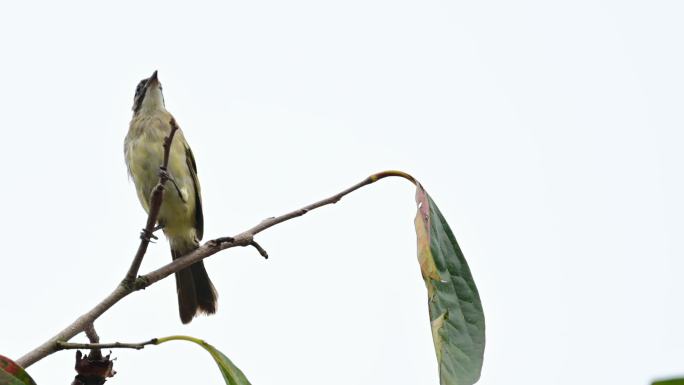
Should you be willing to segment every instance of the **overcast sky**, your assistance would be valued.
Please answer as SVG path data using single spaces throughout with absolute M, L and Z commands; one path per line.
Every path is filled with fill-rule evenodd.
M 158 69 L 168 109 L 175 115 L 194 151 L 203 189 L 206 239 L 235 234 L 264 219 L 321 199 L 383 169 L 403 169 L 421 180 L 451 224 L 479 287 L 487 322 L 487 344 L 481 384 L 571 385 L 582 384 L 646 385 L 653 378 L 684 373 L 683 203 L 684 5 L 681 1 L 289 1 L 199 2 L 187 7 L 169 2 L 3 2 L 0 6 L 0 112 L 2 183 L 0 353 L 17 358 L 57 332 L 108 294 L 125 274 L 146 218 L 126 173 L 122 151 L 136 83 Z M 272 257 L 264 262 L 253 249 L 230 249 L 205 261 L 220 294 L 219 313 L 184 326 L 178 319 L 174 280 L 168 279 L 123 300 L 95 323 L 103 341 L 135 341 L 182 333 L 207 339 L 240 366 L 254 385 L 437 384 L 436 361 L 429 328 L 425 289 L 416 259 L 413 188 L 403 180 L 384 180 L 328 207 L 264 232 L 258 239 Z M 180 341 L 139 351 L 115 351 L 117 376 L 110 383 L 222 384 L 221 376 L 209 356 L 198 347 Z M 68 383 L 73 376 L 73 352 L 61 352 L 33 365 L 29 371 L 40 384 Z M 141 272 L 161 266 L 171 258 L 164 239 L 150 248 Z

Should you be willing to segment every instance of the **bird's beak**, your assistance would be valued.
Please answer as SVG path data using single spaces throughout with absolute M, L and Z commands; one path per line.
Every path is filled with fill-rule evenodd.
M 157 75 L 158 71 L 156 69 L 149 79 L 148 84 L 154 83 L 158 83 L 158 79 Z

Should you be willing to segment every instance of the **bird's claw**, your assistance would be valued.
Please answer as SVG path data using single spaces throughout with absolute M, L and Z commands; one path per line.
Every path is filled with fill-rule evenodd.
M 168 181 L 170 181 L 173 185 L 178 195 L 180 200 L 184 203 L 188 203 L 187 202 L 175 180 L 173 179 L 166 168 L 162 166 L 160 166 L 158 174 L 159 178 L 160 176 L 160 181 L 162 185 Z
M 171 179 L 171 177 L 166 168 L 162 166 L 160 166 L 158 173 L 158 175 L 162 181 L 167 181 Z
M 148 242 L 153 243 L 152 239 L 157 240 L 158 240 L 158 237 L 153 234 L 154 230 L 152 231 L 150 231 L 145 228 L 143 228 L 140 235 L 140 239 Z

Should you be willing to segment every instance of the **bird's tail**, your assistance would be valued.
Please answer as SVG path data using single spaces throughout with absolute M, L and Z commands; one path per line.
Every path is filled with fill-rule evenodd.
M 185 324 L 189 323 L 195 316 L 201 313 L 208 314 L 214 314 L 217 309 L 217 300 L 218 294 L 207 273 L 203 261 L 199 261 L 187 268 L 180 271 L 175 274 L 176 279 L 179 310 L 181 321 Z M 191 247 L 183 248 L 171 248 L 172 257 L 174 260 L 181 257 L 197 248 L 197 244 Z

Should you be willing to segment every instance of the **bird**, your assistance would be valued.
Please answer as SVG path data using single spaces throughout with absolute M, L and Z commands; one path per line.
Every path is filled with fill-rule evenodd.
M 171 122 L 174 118 L 166 109 L 161 84 L 158 77 L 159 72 L 155 71 L 150 77 L 142 80 L 138 83 L 135 93 L 133 107 L 133 114 L 124 143 L 124 154 L 128 172 L 135 185 L 138 198 L 145 211 L 149 213 L 151 194 L 159 179 L 159 174 L 164 155 L 163 143 L 171 131 Z M 172 140 L 167 170 L 170 188 L 165 188 L 157 222 L 170 244 L 172 259 L 177 259 L 197 249 L 203 236 L 204 225 L 200 184 L 197 175 L 197 167 L 192 151 L 183 134 L 179 128 Z M 212 314 L 216 313 L 218 294 L 201 260 L 175 274 L 180 320 L 186 324 L 199 314 Z

